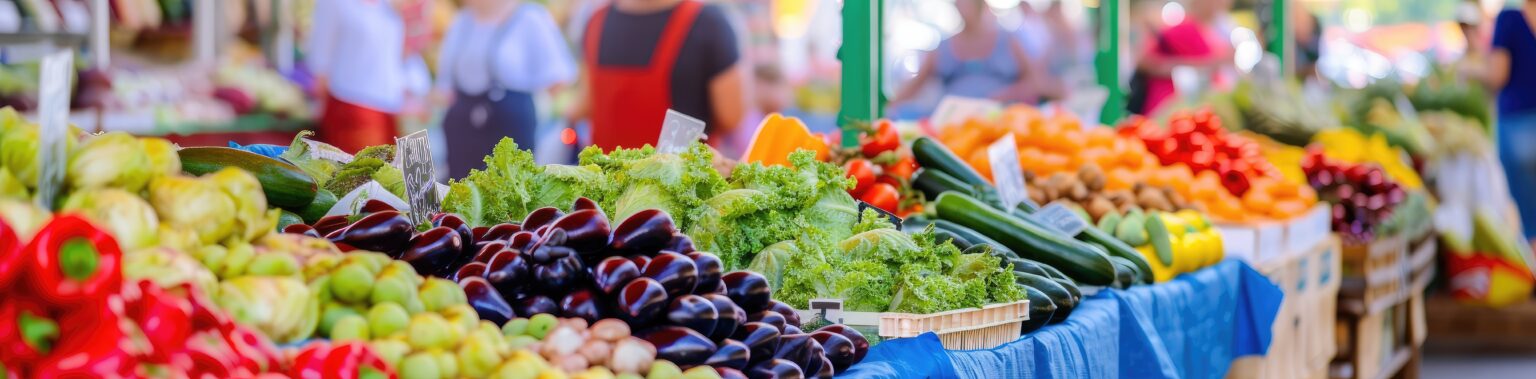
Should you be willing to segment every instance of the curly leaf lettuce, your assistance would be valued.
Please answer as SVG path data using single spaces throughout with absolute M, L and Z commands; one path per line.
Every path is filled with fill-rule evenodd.
M 819 231 L 826 241 L 838 241 L 852 234 L 852 228 L 858 217 L 855 203 L 845 190 L 852 184 L 836 165 L 816 161 L 813 152 L 801 151 L 790 155 L 791 167 L 773 166 L 751 163 L 737 166 L 730 179 L 730 190 L 709 199 L 697 215 L 696 221 L 685 229 L 704 250 L 717 252 L 728 268 L 740 267 L 769 245 L 803 237 L 809 229 Z
M 589 147 L 580 154 L 580 164 L 597 166 L 607 173 L 610 184 L 599 202 L 618 221 L 638 212 L 647 209 L 660 209 L 671 215 L 681 228 L 687 228 L 697 220 L 696 211 L 705 205 L 706 201 L 727 189 L 725 180 L 712 165 L 714 154 L 707 145 L 696 143 L 680 154 L 658 154 L 650 145 L 637 149 L 617 149 L 605 155 L 597 147 Z
M 549 206 L 568 208 L 576 198 L 585 196 L 601 201 L 608 180 L 598 166 L 536 165 L 532 153 L 520 149 L 512 139 L 504 138 L 485 159 L 486 169 L 472 171 L 467 177 L 451 182 L 443 204 L 444 211 L 462 215 L 471 225 L 484 226 L 505 222 L 522 220 L 530 211 Z

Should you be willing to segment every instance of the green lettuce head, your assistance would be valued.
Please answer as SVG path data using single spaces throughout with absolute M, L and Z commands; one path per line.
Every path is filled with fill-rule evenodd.
M 149 183 L 149 200 L 164 222 L 172 228 L 181 228 L 194 231 L 202 244 L 215 244 L 231 235 L 235 228 L 237 206 L 234 200 L 220 188 L 220 185 L 212 181 L 178 175 L 157 178 Z
M 151 175 L 151 161 L 143 145 L 135 137 L 123 132 L 112 132 L 89 138 L 72 151 L 69 157 L 66 178 L 70 188 L 75 190 L 108 187 L 121 188 L 131 192 L 137 192 L 143 189 Z
M 75 192 L 66 199 L 60 211 L 78 211 L 97 224 L 111 231 L 117 241 L 125 251 L 141 249 L 155 246 L 158 242 L 158 231 L 159 219 L 154 208 L 143 199 L 122 189 L 112 188 L 100 188 Z

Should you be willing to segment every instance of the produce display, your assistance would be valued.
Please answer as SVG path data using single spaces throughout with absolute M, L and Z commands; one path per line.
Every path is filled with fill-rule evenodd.
M 1317 149 L 1312 149 L 1302 161 L 1303 170 L 1307 173 L 1309 182 L 1318 192 L 1322 198 L 1332 203 L 1331 221 L 1333 230 L 1351 242 L 1362 243 L 1375 240 L 1379 229 L 1390 219 L 1409 195 L 1396 181 L 1390 180 L 1381 168 L 1372 164 L 1350 164 L 1333 161 Z M 1427 219 L 1428 214 L 1421 214 L 1409 218 Z
M 921 199 L 913 196 L 909 187 L 912 176 L 917 167 L 909 149 L 903 148 L 899 135 L 892 123 L 887 120 L 883 120 L 874 124 L 873 128 L 860 143 L 855 151 L 846 152 L 843 167 L 849 177 L 855 180 L 854 187 L 848 190 L 849 194 L 859 200 L 902 217 L 921 210 Z

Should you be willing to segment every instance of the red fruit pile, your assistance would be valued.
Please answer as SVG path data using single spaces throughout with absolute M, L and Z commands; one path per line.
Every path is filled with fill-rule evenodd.
M 1329 160 L 1320 148 L 1310 148 L 1300 163 L 1310 185 L 1317 191 L 1319 198 L 1333 204 L 1331 221 L 1333 230 L 1352 242 L 1368 242 L 1373 240 L 1377 229 L 1390 218 L 1396 206 L 1406 199 L 1406 193 L 1400 185 L 1390 179 L 1380 167 L 1373 164 L 1351 164 Z
M 875 123 L 873 130 L 861 136 L 858 152 L 843 165 L 847 176 L 855 180 L 855 187 L 848 190 L 849 194 L 857 199 L 886 211 L 902 216 L 921 209 L 914 207 L 920 202 L 907 200 L 902 190 L 917 169 L 917 165 L 910 153 L 902 150 L 898 133 L 888 119 Z
M 1227 132 L 1221 125 L 1220 119 L 1208 110 L 1202 110 L 1194 113 L 1177 113 L 1170 118 L 1169 127 L 1165 129 L 1144 118 L 1135 118 L 1120 127 L 1119 133 L 1140 138 L 1152 154 L 1165 166 L 1181 163 L 1189 167 L 1194 174 L 1206 171 L 1212 171 L 1219 175 L 1222 186 L 1234 195 L 1241 197 L 1247 193 L 1255 179 L 1262 177 L 1281 177 L 1280 173 L 1263 155 L 1260 146 L 1253 140 Z

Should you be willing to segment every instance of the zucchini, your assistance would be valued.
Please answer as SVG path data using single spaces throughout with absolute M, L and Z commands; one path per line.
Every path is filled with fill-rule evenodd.
M 933 139 L 926 137 L 919 137 L 912 144 L 912 150 L 915 161 L 923 168 L 940 171 L 958 180 L 967 187 L 972 188 L 980 187 L 989 189 L 993 186 L 985 178 L 949 149 Z
M 338 202 L 338 198 L 331 192 L 324 189 L 318 190 L 314 199 L 311 203 L 298 211 L 297 214 L 307 223 L 313 224 L 326 215 L 333 206 Z
M 1156 213 L 1147 213 L 1145 220 L 1145 226 L 1149 241 L 1158 259 L 1165 266 L 1172 266 L 1174 261 L 1171 239 L 1171 232 L 1160 216 Z
M 911 181 L 911 188 L 923 192 L 925 200 L 932 201 L 943 192 L 954 191 L 965 193 L 969 193 L 973 191 L 973 187 L 940 170 L 934 169 L 922 168 L 913 174 Z
M 1028 319 L 1022 325 L 1021 334 L 1026 334 L 1035 331 L 1048 324 L 1053 320 L 1054 314 L 1058 308 L 1045 293 L 1032 287 L 1024 286 L 1029 302 Z
M 286 210 L 281 210 L 275 232 L 280 232 L 289 225 L 304 223 L 304 220 L 298 215 Z
M 998 242 L 976 231 L 945 220 L 934 220 L 933 223 L 936 228 L 948 231 L 969 241 L 973 244 L 984 244 L 993 246 L 994 250 L 998 250 L 1009 256 L 1017 258 L 1017 253 Z
M 1070 294 L 1074 304 L 1081 302 L 1082 296 L 1080 288 L 1074 283 L 1068 279 L 1056 278 L 1050 278 L 1055 282 L 1060 285 Z
M 1128 288 L 1139 280 L 1140 274 L 1135 266 L 1127 259 L 1112 256 L 1111 261 L 1115 264 L 1117 277 L 1116 288 L 1124 289 Z
M 1019 258 L 1012 258 L 1003 263 L 1009 263 L 1013 264 L 1013 271 L 1020 272 L 1025 272 L 1050 278 L 1054 275 L 1047 268 L 1048 266 L 1031 260 Z
M 938 217 L 972 229 L 996 240 L 1023 257 L 1045 263 L 1059 269 L 1076 281 L 1092 285 L 1108 285 L 1115 281 L 1115 270 L 1107 255 L 1089 248 L 1078 241 L 1067 238 L 1041 226 L 1015 218 L 976 199 L 960 193 L 948 192 L 939 196 L 935 206 Z
M 947 240 L 960 250 L 965 250 L 970 248 L 974 245 L 965 239 L 946 230 L 935 228 L 933 231 L 935 242 L 941 244 Z M 923 231 L 908 231 L 909 234 L 915 234 L 920 233 Z
M 900 225 L 901 230 L 911 232 L 918 232 L 923 230 L 929 225 L 933 223 L 933 220 L 920 215 L 915 214 L 903 219 L 901 227 Z
M 1047 295 L 1058 308 L 1058 316 L 1056 321 L 1062 321 L 1070 314 L 1077 304 L 1077 299 L 1073 298 L 1072 293 L 1059 283 L 1051 279 L 1041 276 L 1027 273 L 1015 272 L 1014 275 L 1018 284 L 1039 290 Z
M 182 164 L 183 171 L 193 175 L 204 175 L 228 167 L 236 167 L 251 173 L 260 183 L 270 205 L 287 209 L 302 209 L 310 204 L 316 197 L 318 187 L 314 179 L 296 166 L 280 160 L 237 149 L 222 147 L 192 147 L 179 150 L 178 154 Z
M 1109 233 L 1094 227 L 1090 225 L 1075 237 L 1076 240 L 1091 244 L 1100 249 L 1110 257 L 1121 257 L 1131 261 L 1136 267 L 1139 273 L 1137 277 L 1140 282 L 1147 283 L 1152 283 L 1151 268 L 1143 256 L 1132 247 Z M 1021 203 L 1009 214 L 1027 222 L 1035 222 L 1027 216 L 1037 210 L 1028 204 Z M 1119 220 L 1119 216 L 1115 215 L 1116 219 Z

